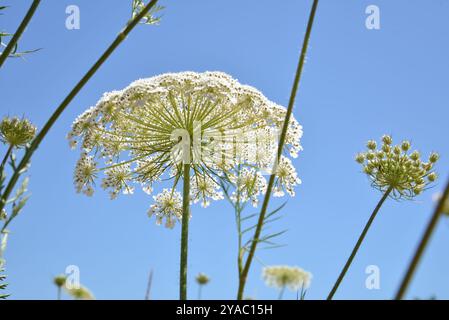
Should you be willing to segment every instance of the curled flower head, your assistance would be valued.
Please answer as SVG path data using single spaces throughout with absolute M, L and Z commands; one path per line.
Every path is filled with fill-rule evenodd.
M 277 133 L 282 127 L 286 112 L 285 108 L 270 101 L 255 88 L 241 84 L 227 74 L 219 72 L 196 73 L 192 72 L 166 74 L 136 81 L 123 90 L 106 93 L 99 102 L 76 119 L 68 136 L 71 148 L 81 147 L 82 155 L 75 171 L 75 183 L 77 190 L 88 194 L 92 193 L 95 179 L 103 174 L 102 187 L 109 190 L 113 199 L 120 193 L 131 194 L 136 184 L 149 194 L 155 182 L 169 179 L 173 181 L 173 190 L 162 194 L 153 210 L 159 220 L 167 213 L 168 227 L 178 215 L 175 211 L 161 210 L 160 200 L 167 201 L 168 194 L 173 195 L 176 201 L 181 201 L 176 195 L 176 187 L 183 176 L 183 165 L 190 164 L 191 202 L 208 206 L 211 200 L 223 199 L 221 188 L 223 179 L 229 182 L 238 167 L 253 168 L 258 185 L 246 198 L 251 200 L 263 191 L 263 180 L 260 172 L 273 165 L 277 152 Z M 293 195 L 293 188 L 299 181 L 289 158 L 284 157 L 278 171 L 278 189 Z M 302 127 L 293 117 L 288 126 L 284 153 L 295 158 L 301 149 Z M 101 167 L 96 164 L 103 162 Z
M 200 285 L 207 285 L 205 284 L 209 283 L 210 279 L 207 275 L 203 273 L 199 273 L 196 277 L 196 282 Z
M 16 117 L 12 118 L 5 117 L 0 123 L 0 141 L 13 147 L 17 148 L 21 148 L 27 145 L 34 138 L 36 131 L 36 127 L 30 123 L 28 119 L 20 119 Z
M 398 145 L 393 145 L 393 141 L 390 135 L 384 135 L 382 138 L 382 145 L 378 148 L 376 142 L 371 140 L 367 144 L 368 151 L 356 155 L 355 160 L 363 166 L 363 171 L 368 175 L 371 180 L 373 187 L 383 192 L 391 188 L 390 196 L 397 199 L 402 198 L 410 199 L 421 193 L 428 185 L 436 180 L 437 176 L 433 168 L 439 157 L 437 153 L 431 153 L 427 162 L 423 162 L 418 151 L 409 152 L 411 145 L 409 141 L 404 141 Z
M 309 289 L 312 277 L 312 274 L 298 267 L 284 266 L 270 266 L 263 269 L 263 277 L 265 281 L 268 286 L 275 287 L 281 289 L 287 286 L 291 291 L 296 291 L 302 288 L 305 289 Z

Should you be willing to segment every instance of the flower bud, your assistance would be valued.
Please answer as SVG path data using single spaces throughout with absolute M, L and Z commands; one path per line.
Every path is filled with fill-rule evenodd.
M 377 143 L 373 140 L 369 140 L 367 143 L 367 148 L 371 150 L 375 150 L 377 147 Z
M 357 154 L 355 158 L 356 162 L 360 163 L 360 164 L 364 163 L 365 159 L 365 155 L 361 153 Z
M 405 152 L 409 150 L 411 146 L 410 142 L 406 140 L 404 141 L 403 141 L 401 145 L 401 149 Z
M 437 174 L 435 172 L 431 172 L 433 173 L 430 173 L 427 177 L 430 182 L 434 182 L 437 178 Z
M 411 159 L 415 161 L 419 160 L 420 156 L 420 153 L 417 151 L 413 151 L 410 155 L 410 159 Z
M 386 145 L 391 145 L 393 141 L 390 135 L 384 135 L 382 138 L 383 143 Z
M 433 163 L 437 162 L 439 158 L 439 154 L 437 153 L 432 152 L 429 158 L 429 160 L 432 164 Z

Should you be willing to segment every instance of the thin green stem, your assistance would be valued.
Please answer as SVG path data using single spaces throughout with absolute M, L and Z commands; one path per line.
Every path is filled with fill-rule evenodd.
M 442 196 L 437 205 L 424 233 L 420 242 L 410 263 L 398 290 L 395 297 L 396 300 L 402 300 L 410 284 L 417 267 L 436 227 L 438 223 L 440 217 L 443 210 L 443 206 L 449 198 L 449 179 Z
M 29 162 L 32 156 L 48 132 L 65 109 L 103 64 L 134 28 L 139 22 L 151 9 L 156 4 L 158 0 L 153 0 L 146 5 L 138 15 L 134 17 L 118 35 L 109 47 L 105 51 L 102 55 L 87 72 L 83 77 L 70 92 L 58 107 L 32 142 L 30 147 L 26 151 L 22 159 L 17 168 L 14 172 L 0 200 L 0 211 L 3 209 L 22 172 Z
M 277 163 L 279 163 L 282 153 L 291 116 L 296 95 L 299 85 L 304 64 L 315 15 L 319 0 L 314 0 L 309 17 L 307 26 L 297 68 L 288 106 L 279 141 L 277 157 Z M 237 295 L 237 299 L 240 300 L 243 298 L 244 290 L 248 274 L 256 249 L 267 210 L 271 194 L 275 179 L 275 168 L 273 168 L 273 173 L 270 177 L 258 221 L 247 258 L 240 278 L 238 291 Z
M 203 285 L 199 284 L 198 293 L 198 300 L 201 300 L 202 294 L 202 286 Z
M 21 23 L 11 39 L 8 43 L 5 49 L 0 56 L 0 68 L 1 68 L 3 64 L 13 50 L 17 43 L 33 16 L 41 0 L 34 0 Z
M 57 300 L 61 300 L 61 286 L 57 286 Z
M 278 300 L 282 300 L 284 292 L 285 292 L 285 285 L 281 288 L 278 298 Z
M 11 153 L 13 149 L 13 147 L 11 144 L 8 148 L 8 149 L 0 165 L 0 173 L 2 172 Z
M 390 194 L 392 190 L 391 186 L 384 194 L 376 206 L 364 228 L 361 234 L 358 239 L 358 240 L 349 257 L 338 278 L 328 296 L 326 300 L 332 300 L 332 299 L 338 288 L 349 268 L 363 241 L 368 231 L 378 212 L 387 198 Z
M 189 202 L 190 194 L 190 164 L 184 164 L 183 177 L 183 206 L 182 221 L 181 242 L 180 265 L 180 300 L 187 300 L 187 267 L 188 245 L 188 230 L 190 214 L 190 206 Z

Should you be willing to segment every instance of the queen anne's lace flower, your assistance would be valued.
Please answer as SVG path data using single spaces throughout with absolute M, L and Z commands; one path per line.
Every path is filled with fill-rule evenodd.
M 110 190 L 111 197 L 115 198 L 120 193 L 132 193 L 134 185 L 140 185 L 147 194 L 151 192 L 156 181 L 172 179 L 175 187 L 183 175 L 182 164 L 191 163 L 191 202 L 199 202 L 206 207 L 211 200 L 218 200 L 224 198 L 220 189 L 222 180 L 230 183 L 238 168 L 246 168 L 244 175 L 252 174 L 257 186 L 250 191 L 245 184 L 239 184 L 246 200 L 257 203 L 256 197 L 266 190 L 262 170 L 270 169 L 277 155 L 277 133 L 285 120 L 286 109 L 270 101 L 254 88 L 241 84 L 228 75 L 220 72 L 207 72 L 203 73 L 183 72 L 172 74 L 166 74 L 136 81 L 123 90 L 106 93 L 95 106 L 86 111 L 76 119 L 68 136 L 71 148 L 79 146 L 83 151 L 75 171 L 75 183 L 77 191 L 92 194 L 94 181 L 100 171 L 104 172 L 102 187 Z M 174 189 L 156 196 L 156 204 L 152 207 L 159 222 L 165 217 L 170 227 L 179 216 L 179 210 L 182 200 Z M 276 173 L 278 177 L 276 184 L 279 196 L 283 190 L 294 196 L 293 187 L 300 182 L 289 158 L 283 157 Z M 301 149 L 302 126 L 292 117 L 286 136 L 285 153 L 295 158 Z M 96 165 L 99 161 L 105 162 L 101 168 Z M 174 200 L 173 205 L 167 206 L 169 199 Z
M 284 266 L 270 266 L 263 269 L 263 277 L 265 281 L 268 286 L 275 287 L 281 289 L 287 287 L 292 291 L 296 291 L 300 289 L 309 289 L 312 277 L 312 274 L 298 267 Z
M 393 146 L 392 137 L 385 134 L 382 138 L 382 145 L 378 150 L 376 141 L 370 140 L 367 144 L 368 152 L 357 154 L 355 160 L 363 166 L 363 171 L 370 177 L 373 186 L 383 192 L 392 189 L 390 196 L 394 198 L 405 198 L 410 199 L 418 195 L 431 183 L 435 181 L 437 177 L 436 173 L 432 171 L 435 163 L 438 161 L 439 157 L 437 153 L 431 153 L 427 162 L 423 162 L 418 151 L 409 152 L 411 145 L 409 141 L 404 141 L 399 145 Z

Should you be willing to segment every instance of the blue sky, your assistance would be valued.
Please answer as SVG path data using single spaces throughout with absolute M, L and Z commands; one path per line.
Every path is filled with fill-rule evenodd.
M 448 118 L 449 30 L 447 23 L 448 0 L 399 0 L 395 1 L 365 0 L 338 1 L 322 0 L 319 5 L 294 115 L 304 127 L 303 150 L 295 164 L 303 183 L 283 211 L 283 217 L 274 227 L 289 230 L 280 240 L 286 247 L 258 252 L 258 256 L 265 265 L 280 264 L 297 265 L 313 273 L 313 281 L 306 298 L 321 299 L 326 297 L 380 195 L 370 187 L 369 182 L 353 159 L 355 153 L 363 150 L 365 141 L 389 133 L 397 140 L 409 138 L 424 155 L 437 150 L 442 155 L 438 168 L 441 177 L 436 186 L 412 202 L 388 201 L 381 210 L 335 298 L 344 299 L 387 299 L 393 296 L 432 211 L 432 194 L 440 190 L 448 174 L 449 134 Z M 95 103 L 104 92 L 123 88 L 134 80 L 167 72 L 219 70 L 259 89 L 270 99 L 283 105 L 287 104 L 298 56 L 312 1 L 296 0 L 274 2 L 265 0 L 192 1 L 160 1 L 166 7 L 160 27 L 139 25 L 65 111 L 34 156 L 30 172 L 32 196 L 21 216 L 14 221 L 6 254 L 9 289 L 14 299 L 52 299 L 57 295 L 51 279 L 70 265 L 79 265 L 82 282 L 100 299 L 140 299 L 144 297 L 149 269 L 154 269 L 152 297 L 156 299 L 177 299 L 180 227 L 170 230 L 157 226 L 145 214 L 153 199 L 141 193 L 111 201 L 105 192 L 98 192 L 91 198 L 76 194 L 72 182 L 73 170 L 78 154 L 69 148 L 65 136 L 76 116 Z M 130 0 L 115 1 L 61 0 L 43 1 L 20 42 L 20 49 L 43 49 L 23 59 L 8 59 L 0 73 L 0 115 L 26 115 L 40 128 L 58 104 L 115 37 L 130 15 Z M 213 279 L 203 292 L 203 297 L 213 299 L 233 299 L 237 295 L 236 234 L 233 211 L 225 202 L 212 204 L 207 210 L 194 206 L 192 213 L 189 255 L 189 297 L 196 298 L 197 287 L 193 280 L 197 272 L 205 272 Z M 449 219 L 439 224 L 407 296 L 449 298 L 449 258 L 447 251 Z M 245 295 L 260 299 L 277 298 L 277 291 L 265 286 L 261 278 L 262 265 L 255 261 L 250 274 Z M 14 31 L 31 1 L 1 1 L 11 6 L 0 19 L 2 30 Z M 365 268 L 369 265 L 380 266 L 382 288 L 373 291 L 365 288 Z M 365 9 L 370 3 L 380 7 L 381 30 L 365 29 Z M 78 4 L 81 14 L 81 30 L 67 30 L 65 7 Z M 296 294 L 290 292 L 284 296 L 293 299 Z

